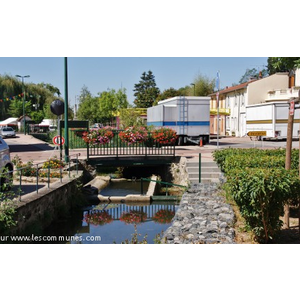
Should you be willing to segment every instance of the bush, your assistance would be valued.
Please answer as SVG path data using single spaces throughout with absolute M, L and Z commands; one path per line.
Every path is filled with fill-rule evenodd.
M 14 217 L 16 210 L 16 205 L 13 201 L 9 200 L 4 200 L 0 202 L 0 233 L 6 233 L 7 230 L 11 227 L 16 225 L 16 220 L 15 222 Z
M 299 150 L 292 149 L 291 170 L 285 170 L 285 157 L 286 153 L 285 149 L 267 150 L 253 149 L 235 149 L 229 148 L 227 149 L 215 151 L 213 154 L 214 159 L 225 174 L 226 174 L 227 180 L 225 187 L 239 207 L 241 215 L 244 217 L 247 227 L 253 231 L 258 241 L 268 242 L 280 230 L 282 223 L 280 219 L 284 212 L 284 204 L 298 205 L 300 197 L 300 181 L 298 176 Z
M 280 218 L 284 212 L 284 204 L 298 201 L 300 197 L 300 181 L 295 171 L 282 169 L 269 169 L 247 168 L 244 170 L 238 169 L 232 170 L 228 175 L 226 188 L 240 208 L 241 215 L 245 218 L 246 224 L 254 233 L 258 241 L 263 241 L 268 242 L 280 229 L 282 225 Z

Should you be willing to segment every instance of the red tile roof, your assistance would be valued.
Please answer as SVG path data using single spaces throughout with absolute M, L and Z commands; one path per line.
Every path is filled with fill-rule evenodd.
M 251 83 L 255 81 L 257 81 L 257 79 L 253 79 L 255 80 L 248 81 L 244 83 L 234 86 L 224 89 L 219 91 L 219 94 L 223 94 L 231 92 L 237 90 L 244 88 L 250 83 Z M 216 95 L 216 92 L 212 94 L 209 96 Z

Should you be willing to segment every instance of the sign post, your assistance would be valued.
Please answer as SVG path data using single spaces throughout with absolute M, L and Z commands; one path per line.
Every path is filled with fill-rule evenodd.
M 217 91 L 216 95 L 217 107 L 217 149 L 219 149 L 219 98 L 220 82 L 220 73 L 218 70 L 217 75 L 216 83 Z
M 54 137 L 53 138 L 52 140 L 55 145 L 60 145 L 58 146 L 63 145 L 64 145 L 65 141 L 64 137 L 62 137 L 59 135 L 58 135 Z

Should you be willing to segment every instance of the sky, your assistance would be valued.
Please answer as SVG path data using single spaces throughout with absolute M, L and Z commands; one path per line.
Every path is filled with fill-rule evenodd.
M 245 73 L 246 69 L 256 68 L 262 70 L 267 64 L 267 57 L 68 57 L 68 91 L 69 105 L 72 107 L 80 94 L 82 87 L 86 86 L 91 93 L 95 96 L 100 92 L 106 91 L 108 89 L 114 89 L 125 88 L 129 103 L 133 103 L 134 97 L 134 85 L 139 82 L 142 73 L 151 70 L 154 74 L 157 87 L 162 91 L 171 87 L 177 89 L 193 83 L 196 77 L 200 74 L 206 76 L 210 79 L 215 79 L 218 71 L 220 72 L 220 84 L 221 88 L 237 83 Z M 59 88 L 63 99 L 65 95 L 64 72 L 64 57 L 0 57 L 0 75 L 6 74 L 12 76 L 19 75 L 23 76 L 30 75 L 30 78 L 24 78 L 25 82 L 40 83 L 49 83 Z

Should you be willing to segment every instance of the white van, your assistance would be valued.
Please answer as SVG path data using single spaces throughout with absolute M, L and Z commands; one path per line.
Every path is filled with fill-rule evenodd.
M 0 191 L 7 188 L 7 184 L 12 180 L 13 174 L 13 164 L 10 159 L 10 154 L 9 147 L 5 141 L 0 137 Z

